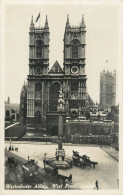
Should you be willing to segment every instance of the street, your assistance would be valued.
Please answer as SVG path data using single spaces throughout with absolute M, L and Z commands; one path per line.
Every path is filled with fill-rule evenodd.
M 61 174 L 66 175 L 72 174 L 72 185 L 68 184 L 67 182 L 65 188 L 68 189 L 74 188 L 79 189 L 95 189 L 95 181 L 98 180 L 99 187 L 99 191 L 101 189 L 118 189 L 118 184 L 117 182 L 119 177 L 118 174 L 118 162 L 99 147 L 81 146 L 71 146 L 73 145 L 68 146 L 64 145 L 63 148 L 65 149 L 66 157 L 72 159 L 73 150 L 78 151 L 80 155 L 84 155 L 85 154 L 90 157 L 90 160 L 98 162 L 98 166 L 97 164 L 94 170 L 93 167 L 85 167 L 84 171 L 82 168 L 74 166 L 70 169 L 66 170 L 59 170 L 60 175 Z M 43 159 L 45 151 L 47 154 L 47 158 L 55 157 L 55 151 L 57 147 L 57 145 L 53 145 L 51 144 L 47 145 L 43 145 L 39 143 L 23 144 L 13 143 L 15 144 L 11 144 L 15 147 L 18 147 L 18 152 L 14 151 L 12 152 L 14 153 L 24 158 L 24 159 L 28 159 L 28 156 L 38 162 L 39 167 L 42 168 L 42 174 L 44 174 L 43 165 Z M 14 180 L 17 181 L 17 174 L 19 174 L 18 179 L 19 177 L 19 182 L 22 182 L 21 178 L 22 178 L 21 164 L 20 166 L 16 174 L 15 173 L 16 177 L 12 176 L 8 177 L 8 172 L 11 171 L 6 168 L 6 184 L 13 183 L 14 183 Z M 44 181 L 43 184 L 45 184 L 48 188 L 56 189 L 61 187 L 57 185 L 56 184 L 55 178 L 43 176 Z M 5 144 L 8 149 L 9 146 L 9 142 Z M 13 170 L 12 173 L 14 174 Z M 10 178 L 13 177 L 14 179 Z

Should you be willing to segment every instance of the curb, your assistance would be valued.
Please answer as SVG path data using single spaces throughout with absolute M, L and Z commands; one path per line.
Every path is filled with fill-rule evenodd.
M 104 151 L 114 159 L 119 162 L 119 158 L 118 160 L 117 157 L 116 157 L 109 152 L 105 150 L 106 149 L 99 147 Z

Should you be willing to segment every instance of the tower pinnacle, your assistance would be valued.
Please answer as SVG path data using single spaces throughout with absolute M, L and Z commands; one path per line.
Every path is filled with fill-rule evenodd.
M 10 97 L 8 96 L 7 104 L 10 104 Z
M 84 19 L 84 15 L 82 15 L 82 18 L 81 25 L 79 26 L 84 27 L 85 27 Z
M 71 26 L 69 24 L 69 15 L 67 13 L 67 18 L 66 27 L 67 27 Z
M 32 16 L 30 28 L 34 28 L 33 17 L 34 16 Z
M 82 23 L 84 23 L 84 15 L 82 15 Z
M 45 28 L 48 28 L 48 22 L 47 15 L 46 15 Z

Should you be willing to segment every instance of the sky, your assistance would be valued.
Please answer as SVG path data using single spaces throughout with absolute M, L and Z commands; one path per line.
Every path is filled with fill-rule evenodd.
M 37 5 L 7 5 L 5 9 L 5 73 L 5 94 L 4 98 L 6 102 L 8 95 L 10 98 L 11 103 L 20 103 L 20 95 L 21 89 L 25 79 L 26 81 L 29 70 L 29 30 L 32 14 L 35 21 L 40 11 L 41 16 L 39 21 L 34 25 L 37 26 L 41 25 L 43 27 L 45 23 L 46 13 L 48 17 L 49 28 L 50 32 L 49 61 L 50 65 L 50 69 L 57 59 L 62 68 L 63 66 L 63 40 L 66 22 L 67 18 L 67 14 L 69 14 L 69 20 L 71 26 L 78 26 L 81 22 L 82 18 L 82 14 L 84 14 L 85 23 L 87 32 L 86 35 L 86 65 L 85 69 L 87 77 L 87 84 L 88 92 L 93 100 L 99 102 L 99 95 L 100 91 L 99 87 L 100 77 L 100 72 L 105 68 L 106 70 L 113 71 L 115 68 L 117 72 L 117 87 L 119 82 L 118 78 L 119 70 L 119 52 L 120 44 L 119 33 L 120 29 L 119 10 L 119 5 L 112 5 L 114 4 L 106 5 L 66 5 L 57 5 L 59 4 L 52 5 L 48 5 L 41 4 Z M 117 89 L 117 104 L 119 100 L 118 97 L 118 86 Z M 107 64 L 105 62 L 108 60 Z

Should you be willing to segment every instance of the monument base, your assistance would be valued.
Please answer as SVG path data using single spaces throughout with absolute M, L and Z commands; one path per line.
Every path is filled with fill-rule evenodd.
M 48 165 L 54 168 L 55 167 L 57 167 L 59 169 L 65 169 L 63 170 L 67 169 L 72 168 L 72 160 L 65 158 L 63 162 L 60 157 L 59 161 L 58 159 L 57 161 L 55 157 L 53 158 L 48 159 Z

